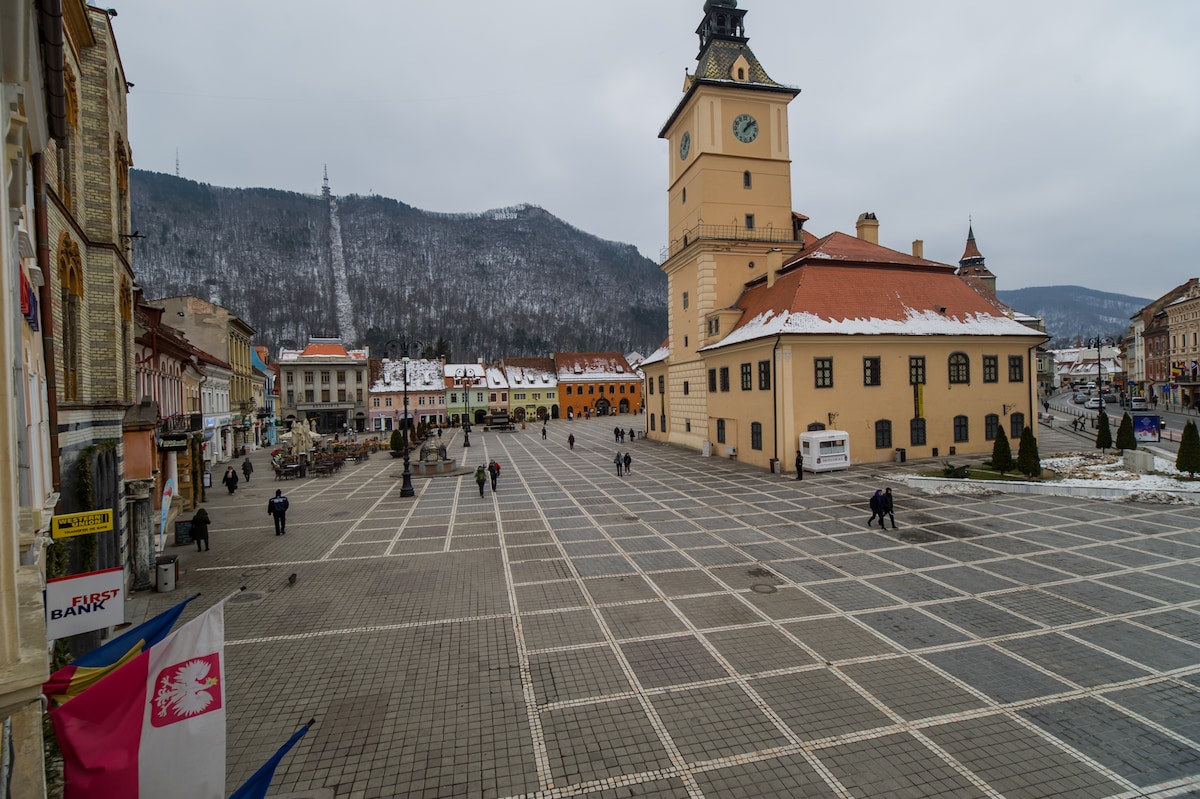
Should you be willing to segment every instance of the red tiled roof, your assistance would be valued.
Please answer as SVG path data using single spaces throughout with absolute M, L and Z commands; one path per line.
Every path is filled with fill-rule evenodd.
M 805 231 L 805 248 L 795 255 L 787 266 L 808 261 L 831 261 L 882 264 L 892 264 L 934 267 L 952 271 L 953 267 L 894 250 L 839 232 L 835 232 L 818 239 Z
M 342 344 L 319 343 L 309 343 L 305 348 L 300 356 L 330 356 L 351 357 L 345 348 Z
M 606 379 L 613 379 L 630 376 L 636 378 L 636 374 L 622 354 L 618 352 L 606 353 L 554 353 L 554 361 L 559 380 L 585 379 L 589 377 L 602 376 Z

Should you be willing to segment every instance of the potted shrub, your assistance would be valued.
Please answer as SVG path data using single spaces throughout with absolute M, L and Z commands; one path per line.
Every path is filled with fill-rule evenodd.
M 391 454 L 393 458 L 402 458 L 404 454 L 404 432 L 398 428 L 393 430 L 390 439 L 390 444 Z

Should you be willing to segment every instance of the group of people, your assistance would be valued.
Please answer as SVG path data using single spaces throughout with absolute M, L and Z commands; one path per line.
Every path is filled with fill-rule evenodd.
M 626 431 L 618 426 L 614 428 L 614 440 L 618 443 L 623 443 L 626 439 Z M 631 442 L 636 438 L 636 431 L 631 427 L 628 432 L 628 437 Z
M 493 458 L 486 466 L 482 464 L 477 467 L 475 474 L 475 480 L 478 486 L 481 498 L 484 496 L 484 487 L 490 476 L 491 488 L 493 493 L 497 492 L 498 477 L 501 470 L 500 464 Z
M 870 507 L 872 514 L 867 524 L 869 528 L 877 517 L 882 529 L 886 529 L 885 517 L 892 522 L 892 529 L 896 529 L 894 514 L 894 505 L 892 491 L 890 487 L 883 490 L 876 490 L 870 500 Z
M 197 551 L 210 551 L 210 539 L 209 532 L 212 521 L 207 509 L 201 508 L 196 511 L 191 521 L 191 538 L 197 547 Z M 273 519 L 276 536 L 286 534 L 286 517 L 290 502 L 280 489 L 276 489 L 275 496 L 268 501 L 267 512 Z M 239 477 L 234 465 L 229 465 L 221 482 L 233 496 L 238 489 Z M 249 482 L 254 469 L 248 455 L 240 466 L 246 482 Z
M 623 454 L 618 450 L 613 460 L 618 476 L 629 475 L 632 461 L 631 455 L 628 451 Z

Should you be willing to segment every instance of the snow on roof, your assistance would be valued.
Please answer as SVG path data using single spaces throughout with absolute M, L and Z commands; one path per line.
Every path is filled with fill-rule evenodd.
M 639 364 L 639 368 L 643 368 L 666 360 L 670 353 L 669 347 L 663 346 L 657 349 L 648 356 Z
M 508 383 L 511 388 L 531 388 L 548 387 L 556 385 L 557 380 L 551 359 L 505 359 L 504 366 Z
M 503 370 L 496 367 L 487 367 L 486 374 L 487 385 L 492 388 L 508 388 L 509 384 Z
M 622 353 L 612 353 L 555 353 L 554 357 L 559 381 L 566 382 L 583 380 L 634 381 L 641 380 L 629 366 Z
M 486 368 L 483 364 L 477 363 L 446 363 L 443 371 L 445 379 L 454 380 L 459 372 L 475 378 L 486 378 Z
M 433 391 L 440 391 L 444 389 L 441 360 L 416 359 L 408 361 L 407 378 L 407 387 L 410 392 Z M 400 359 L 381 359 L 379 377 L 370 388 L 369 392 L 390 392 L 403 391 L 405 386 L 405 376 L 404 361 Z

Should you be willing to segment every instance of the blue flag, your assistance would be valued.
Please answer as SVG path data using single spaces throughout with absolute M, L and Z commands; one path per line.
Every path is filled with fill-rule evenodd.
M 264 799 L 278 765 L 291 748 L 305 735 L 315 720 L 314 718 L 292 735 L 284 745 L 238 789 L 228 799 Z

